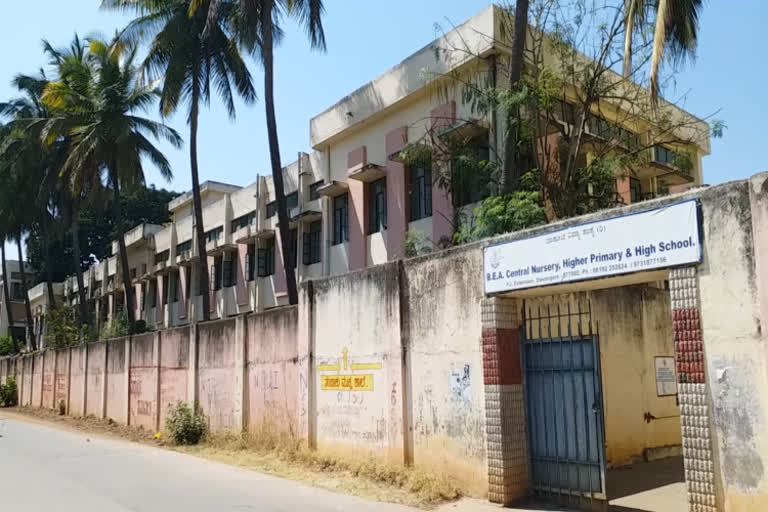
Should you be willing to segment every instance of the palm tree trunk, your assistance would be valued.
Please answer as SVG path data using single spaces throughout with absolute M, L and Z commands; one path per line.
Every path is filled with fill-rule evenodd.
M 659 0 L 657 7 L 656 21 L 651 59 L 650 78 L 650 83 L 651 97 L 654 104 L 658 102 L 659 86 L 658 82 L 659 74 L 659 70 L 667 39 L 668 31 L 668 25 L 670 21 L 672 3 L 668 0 Z
M 508 75 L 509 90 L 515 89 L 522 76 L 523 60 L 523 54 L 526 40 L 529 0 L 517 0 L 515 11 L 512 51 L 509 62 Z M 519 138 L 517 128 L 511 129 L 507 127 L 505 140 L 503 170 L 503 193 L 510 193 L 515 190 L 518 184 L 520 175 L 516 149 Z
M 637 0 L 627 0 L 625 3 L 625 38 L 623 56 L 623 78 L 630 78 L 632 71 L 632 39 L 635 28 L 634 24 L 636 16 L 636 11 L 639 7 L 637 4 Z
M 31 350 L 36 350 L 37 346 L 34 329 L 31 306 L 27 290 L 26 276 L 22 251 L 22 234 L 20 230 L 17 233 L 16 240 L 20 271 L 22 292 L 24 296 L 26 322 L 28 343 Z
M 190 122 L 190 159 L 193 193 L 193 204 L 198 253 L 199 257 L 199 289 L 202 296 L 202 322 L 210 319 L 210 302 L 209 277 L 206 254 L 205 229 L 203 222 L 202 208 L 197 155 L 198 108 L 199 102 L 199 81 L 196 75 L 192 82 Z M 193 74 L 198 75 L 197 68 Z
M 116 162 L 113 161 L 109 169 L 113 190 L 113 212 L 116 223 L 116 236 L 118 240 L 120 265 L 125 296 L 125 301 L 126 313 L 129 323 L 132 329 L 135 321 L 135 315 L 133 291 L 127 254 L 127 249 L 125 243 L 120 201 L 120 186 Z
M 73 255 L 75 266 L 75 271 L 78 288 L 78 306 L 79 322 L 80 326 L 88 324 L 88 312 L 87 305 L 85 301 L 84 283 L 79 238 L 79 207 L 73 204 L 71 225 L 73 245 Z
M 283 183 L 282 168 L 280 158 L 274 103 L 273 78 L 273 33 L 272 16 L 273 4 L 272 0 L 266 0 L 262 13 L 262 19 L 264 30 L 263 40 L 264 44 L 262 54 L 265 76 L 265 103 L 270 156 L 278 215 L 278 225 L 282 249 L 283 266 L 285 273 L 287 290 L 290 304 L 298 304 L 298 293 L 293 265 L 286 261 L 286 257 L 290 243 L 289 221 Z
M 0 242 L 2 242 L 2 247 L 0 247 L 0 251 L 2 267 L 3 287 L 3 296 L 5 305 L 8 324 L 8 330 L 11 334 L 13 349 L 15 353 L 18 348 L 16 340 L 13 336 L 11 330 L 14 325 L 14 320 L 12 311 L 10 294 L 8 282 L 10 277 L 7 271 L 5 248 L 5 238 L 1 238 Z
M 44 241 L 45 247 L 45 256 L 46 278 L 46 287 L 48 298 L 48 302 L 49 308 L 55 309 L 57 307 L 56 300 L 53 288 L 53 280 L 52 257 L 50 234 L 47 234 L 46 241 Z

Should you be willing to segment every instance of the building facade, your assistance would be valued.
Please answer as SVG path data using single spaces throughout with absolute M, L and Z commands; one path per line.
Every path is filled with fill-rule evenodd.
M 0 286 L 5 286 L 5 281 L 7 277 L 10 300 L 10 304 L 6 303 L 4 294 L 0 291 L 0 335 L 8 335 L 12 336 L 18 340 L 24 340 L 26 329 L 26 315 L 24 302 L 23 287 L 20 263 L 16 260 L 6 260 L 6 268 L 9 276 L 3 275 L 1 268 L 0 271 Z M 9 323 L 8 309 L 10 309 L 11 315 L 13 322 Z M 26 266 L 27 278 L 29 282 L 29 268 Z
M 273 177 L 260 175 L 256 182 L 244 187 L 210 181 L 201 185 L 206 254 L 198 254 L 191 191 L 168 203 L 172 221 L 166 226 L 142 224 L 125 234 L 131 280 L 134 289 L 136 317 L 153 327 L 176 327 L 202 319 L 199 279 L 201 264 L 208 266 L 210 281 L 210 318 L 217 319 L 288 304 L 283 263 L 293 265 L 298 281 L 357 270 L 405 257 L 409 233 L 420 233 L 415 242 L 431 250 L 451 244 L 459 212 L 471 213 L 480 200 L 494 192 L 488 185 L 450 193 L 429 166 L 408 165 L 402 154 L 405 147 L 435 135 L 458 134 L 470 142 L 479 159 L 501 159 L 505 125 L 497 114 L 478 115 L 457 86 L 435 87 L 436 83 L 455 71 L 490 74 L 507 58 L 507 47 L 501 44 L 501 10 L 493 5 L 410 56 L 396 66 L 310 119 L 310 153 L 299 153 L 297 160 L 283 169 L 283 181 L 290 218 L 290 246 L 284 248 L 278 233 Z M 616 204 L 628 204 L 702 184 L 701 158 L 710 152 L 707 124 L 670 105 L 672 116 L 684 120 L 689 131 L 700 133 L 684 147 L 662 143 L 647 149 L 647 164 L 616 177 Z M 119 265 L 114 256 L 91 267 L 86 274 L 85 287 L 99 326 L 112 320 L 125 304 Z M 654 130 L 634 119 L 630 123 L 617 107 L 604 105 L 586 122 L 588 139 L 579 158 L 587 162 L 594 158 L 598 141 L 617 135 L 640 142 Z M 566 87 L 557 120 L 563 127 L 573 123 L 573 92 Z M 62 286 L 66 301 L 71 304 L 78 302 L 77 284 L 73 277 Z M 676 156 L 684 151 L 690 158 L 690 169 L 676 167 Z M 546 136 L 546 143 L 556 147 L 559 135 L 556 131 Z M 455 48 L 460 43 L 468 50 L 461 52 L 435 51 Z

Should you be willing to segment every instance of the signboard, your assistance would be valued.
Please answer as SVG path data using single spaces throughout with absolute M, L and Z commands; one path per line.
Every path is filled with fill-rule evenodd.
M 654 358 L 657 392 L 657 396 L 669 396 L 677 394 L 677 383 L 674 357 L 658 356 Z
M 488 246 L 484 250 L 483 266 L 485 293 L 495 293 L 590 279 L 701 262 L 701 251 L 696 200 L 690 200 L 672 204 L 659 208 L 573 226 L 532 237 Z
M 359 375 L 354 374 L 350 375 L 321 375 L 321 390 L 352 391 L 373 391 L 373 374 L 365 374 Z

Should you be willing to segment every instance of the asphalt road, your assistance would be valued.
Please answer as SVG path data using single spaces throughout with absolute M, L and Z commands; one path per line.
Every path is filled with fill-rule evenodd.
M 299 483 L 174 452 L 128 442 L 96 438 L 37 424 L 0 416 L 0 509 L 16 512 L 50 511 L 61 512 L 155 512 L 182 511 L 187 512 L 250 511 L 271 512 L 304 510 L 358 512 L 414 512 L 412 508 L 369 501 L 307 486 Z

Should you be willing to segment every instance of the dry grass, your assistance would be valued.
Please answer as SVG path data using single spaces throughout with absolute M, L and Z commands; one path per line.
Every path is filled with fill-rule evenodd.
M 16 408 L 7 410 L 41 422 L 55 423 L 71 430 L 86 431 L 93 434 L 156 445 L 181 452 L 283 477 L 320 487 L 383 501 L 430 508 L 459 498 L 462 493 L 457 483 L 440 473 L 388 463 L 375 456 L 341 447 L 331 450 L 309 450 L 304 443 L 266 427 L 242 435 L 224 434 L 209 435 L 201 444 L 194 446 L 172 446 L 162 438 L 156 438 L 155 433 L 144 429 L 122 426 L 110 420 L 101 420 L 93 417 L 79 418 L 58 415 L 54 410 L 31 408 Z

